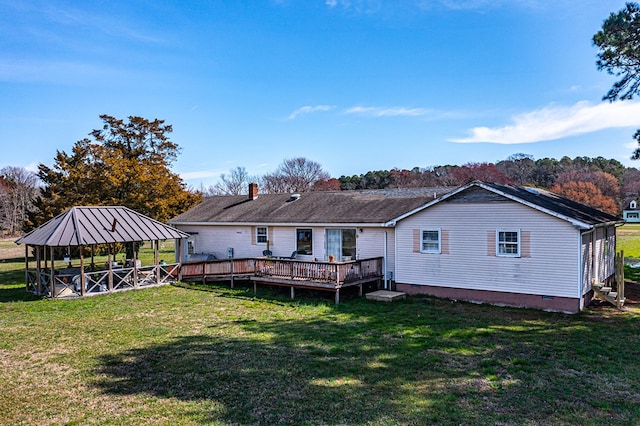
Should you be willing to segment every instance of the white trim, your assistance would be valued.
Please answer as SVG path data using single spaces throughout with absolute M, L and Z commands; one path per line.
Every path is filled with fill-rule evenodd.
M 441 239 L 442 237 L 441 228 L 420 228 L 420 253 L 429 254 L 441 254 L 442 246 Z M 424 232 L 437 232 L 437 238 L 438 236 L 437 242 L 438 246 L 437 249 L 432 249 L 424 250 Z M 428 241 L 432 243 L 435 241 Z
M 169 222 L 174 226 L 258 226 L 281 227 L 331 227 L 344 229 L 347 228 L 369 228 L 388 227 L 388 223 L 325 223 L 303 222 L 233 222 Z
M 496 242 L 496 257 L 521 258 L 521 229 L 497 229 L 495 234 Z M 511 246 L 515 243 L 511 242 L 503 241 L 501 242 L 499 238 L 500 233 L 516 233 L 517 237 L 517 241 L 516 243 L 517 249 L 517 253 L 500 253 L 500 244 L 509 245 Z

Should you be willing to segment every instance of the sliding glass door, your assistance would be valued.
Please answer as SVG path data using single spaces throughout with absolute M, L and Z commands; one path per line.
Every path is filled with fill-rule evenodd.
M 326 229 L 326 254 L 327 258 L 331 255 L 333 255 L 337 261 L 349 260 L 354 260 L 356 257 L 356 229 Z

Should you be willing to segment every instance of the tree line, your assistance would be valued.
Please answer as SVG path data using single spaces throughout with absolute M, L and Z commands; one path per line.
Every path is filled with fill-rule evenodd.
M 218 183 L 204 191 L 204 195 L 246 195 L 249 182 L 259 182 L 263 193 L 354 190 L 426 187 L 457 187 L 474 180 L 542 188 L 613 214 L 618 214 L 625 203 L 640 196 L 640 171 L 635 168 L 628 168 L 615 159 L 578 157 L 572 159 L 566 156 L 560 159 L 546 158 L 536 160 L 528 154 L 516 154 L 496 163 L 474 163 L 405 169 L 373 170 L 362 174 L 333 178 L 317 163 L 304 158 L 285 159 L 275 172 L 262 176 L 249 176 L 243 167 L 234 168 L 228 175 L 222 175 Z M 293 162 L 299 167 L 293 170 L 284 166 Z

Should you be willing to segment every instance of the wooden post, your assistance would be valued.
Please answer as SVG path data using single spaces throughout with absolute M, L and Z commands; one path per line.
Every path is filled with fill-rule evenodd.
M 39 246 L 35 246 L 36 254 L 36 276 L 38 292 L 38 295 L 42 295 L 43 291 L 43 287 L 41 277 L 41 247 Z
M 55 271 L 54 252 L 54 248 L 50 247 L 51 268 L 50 269 L 50 290 L 51 296 L 52 298 L 56 297 L 55 290 Z
M 84 271 L 84 262 L 83 245 L 79 245 L 80 255 L 80 278 L 81 292 L 81 296 L 85 296 L 86 292 L 86 279 Z
M 108 291 L 111 292 L 113 291 L 113 259 L 115 259 L 115 255 L 112 259 L 112 245 L 108 243 Z
M 616 258 L 616 274 L 617 288 L 616 305 L 618 309 L 621 309 L 623 305 L 625 297 L 624 294 L 625 287 L 624 274 L 624 252 L 621 250 Z
M 234 287 L 234 259 L 230 259 L 229 261 L 231 262 L 230 267 L 231 274 L 230 287 L 232 290 Z
M 28 292 L 28 290 L 30 286 L 29 277 L 29 271 L 28 273 L 29 267 L 29 259 L 28 252 L 29 246 L 25 244 L 25 288 Z
M 92 244 L 90 247 L 90 251 L 91 259 L 90 267 L 91 271 L 95 271 L 94 253 L 94 247 L 96 247 Z
M 336 289 L 335 298 L 335 304 L 339 304 L 340 298 L 340 288 L 338 288 Z
M 292 300 L 295 299 L 295 288 L 292 286 L 291 285 L 290 292 L 291 298 Z
M 136 242 L 132 242 L 133 254 L 133 269 L 134 287 L 137 288 L 138 286 L 138 276 L 137 259 L 136 246 L 135 248 Z
M 158 254 L 159 248 L 158 249 L 159 244 L 159 240 L 156 240 L 153 242 L 154 246 L 154 260 L 156 272 L 156 282 L 158 285 L 161 281 L 161 267 L 159 264 L 159 252 Z

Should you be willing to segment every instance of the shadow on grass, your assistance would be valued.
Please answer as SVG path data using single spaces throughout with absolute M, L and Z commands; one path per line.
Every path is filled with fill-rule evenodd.
M 639 420 L 638 367 L 620 370 L 615 359 L 617 344 L 606 340 L 608 330 L 590 337 L 587 324 L 579 317 L 554 317 L 552 322 L 545 321 L 546 314 L 526 311 L 494 310 L 490 317 L 478 316 L 475 307 L 462 304 L 450 305 L 451 312 L 439 316 L 449 305 L 438 302 L 414 302 L 401 305 L 380 307 L 373 316 L 366 302 L 356 303 L 325 318 L 302 320 L 260 320 L 214 321 L 209 326 L 210 334 L 181 337 L 169 342 L 102 356 L 96 374 L 101 378 L 95 385 L 104 393 L 116 395 L 144 394 L 162 398 L 207 402 L 219 408 L 207 413 L 207 421 L 240 424 L 340 424 L 348 423 L 403 424 L 572 423 L 604 418 L 620 421 Z M 608 405 L 591 405 L 592 395 L 605 395 Z M 613 363 L 605 373 L 596 369 L 605 358 Z M 437 309 L 430 309 L 430 303 L 439 303 Z M 350 320 L 337 319 L 346 313 Z
M 43 296 L 38 296 L 26 291 L 24 287 L 6 287 L 0 286 L 0 303 L 15 302 L 24 302 L 31 301 L 42 300 Z

